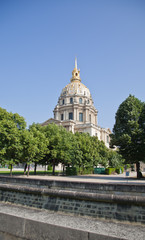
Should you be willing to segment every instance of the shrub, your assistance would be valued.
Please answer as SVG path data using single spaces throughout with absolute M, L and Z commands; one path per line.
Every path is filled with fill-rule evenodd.
M 110 168 L 106 168 L 106 174 L 109 175 L 115 172 L 115 168 L 108 167 Z
M 66 167 L 66 174 L 67 176 L 78 175 L 78 171 L 79 173 L 78 168 L 74 167 L 73 167 Z
M 48 165 L 47 168 L 48 171 L 52 171 L 53 169 L 51 165 Z
M 123 173 L 124 169 L 123 167 L 117 167 L 116 169 L 116 173 L 120 174 Z
M 113 168 L 109 167 L 110 168 L 106 168 L 106 174 L 110 175 L 111 174 L 117 172 L 115 173 L 120 174 L 124 172 L 124 168 L 122 167 Z
M 92 168 L 86 168 L 80 167 L 82 168 L 76 167 L 66 167 L 66 175 L 69 176 L 82 174 L 80 175 L 91 174 L 92 174 L 94 169 Z
M 94 168 L 85 168 L 83 169 L 82 167 L 80 172 L 83 176 L 83 174 L 92 174 L 94 170 Z

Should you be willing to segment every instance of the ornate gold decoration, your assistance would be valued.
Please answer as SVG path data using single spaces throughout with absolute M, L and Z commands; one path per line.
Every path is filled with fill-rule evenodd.
M 75 67 L 72 72 L 72 75 L 71 82 L 76 80 L 81 81 L 80 74 L 80 68 L 78 71 L 77 66 L 77 58 L 75 58 Z

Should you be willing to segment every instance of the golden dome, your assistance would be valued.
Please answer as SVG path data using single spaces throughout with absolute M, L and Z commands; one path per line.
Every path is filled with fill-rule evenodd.
M 91 95 L 89 90 L 85 85 L 81 83 L 80 72 L 81 71 L 77 69 L 77 60 L 75 57 L 75 67 L 72 72 L 72 75 L 71 82 L 62 89 L 61 96 L 78 95 L 89 97 L 91 97 Z
M 83 84 L 78 80 L 73 80 L 72 82 L 67 85 L 66 86 L 66 87 L 62 89 L 61 96 L 75 95 L 79 95 L 89 97 L 90 99 L 91 95 L 89 89 Z

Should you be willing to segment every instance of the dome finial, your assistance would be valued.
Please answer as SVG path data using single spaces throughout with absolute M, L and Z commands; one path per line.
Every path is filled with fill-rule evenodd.
M 72 70 L 72 75 L 71 82 L 76 80 L 81 81 L 80 74 L 80 68 L 78 71 L 77 66 L 77 59 L 75 56 L 75 67 L 73 71 Z
M 77 69 L 77 58 L 75 56 L 75 69 Z

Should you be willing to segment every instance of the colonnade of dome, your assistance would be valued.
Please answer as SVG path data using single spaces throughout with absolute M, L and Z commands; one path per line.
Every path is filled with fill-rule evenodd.
M 80 69 L 77 68 L 77 61 L 75 58 L 75 66 L 72 72 L 72 77 L 69 84 L 66 85 L 62 90 L 56 106 L 54 109 L 53 114 L 54 112 L 54 118 L 49 119 L 42 124 L 42 125 L 46 125 L 53 122 L 54 123 L 58 125 L 62 125 L 64 127 L 69 131 L 72 131 L 73 133 L 78 132 L 82 133 L 83 132 L 88 133 L 92 136 L 97 136 L 99 140 L 103 140 L 108 148 L 109 146 L 109 134 L 111 133 L 110 129 L 107 129 L 99 127 L 97 121 L 97 116 L 98 112 L 94 105 L 92 97 L 89 89 L 81 82 L 80 73 Z

